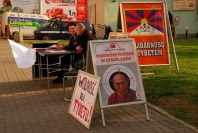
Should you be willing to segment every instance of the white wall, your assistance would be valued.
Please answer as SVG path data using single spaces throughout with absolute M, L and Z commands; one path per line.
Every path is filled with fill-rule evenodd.
M 104 13 L 105 15 L 104 10 L 104 0 L 88 0 L 88 22 L 89 20 L 90 24 L 94 24 L 95 26 L 96 32 L 96 36 L 99 38 L 103 38 L 104 34 Z
M 173 15 L 173 19 L 177 16 L 181 17 L 180 18 L 180 21 L 177 23 L 175 23 L 175 32 L 177 37 L 182 36 L 184 37 L 186 32 L 185 27 L 187 27 L 188 25 L 189 29 L 188 30 L 189 36 L 196 36 L 198 32 L 198 8 L 196 5 L 195 10 L 187 11 L 174 11 L 172 10 L 173 4 L 173 0 L 166 0 L 168 8 L 168 9 L 171 13 Z M 112 2 L 112 0 L 105 0 L 104 3 L 104 8 L 105 12 L 104 13 L 104 23 L 111 26 L 113 30 L 113 31 L 117 31 L 117 21 L 119 10 L 119 3 L 122 2 L 136 2 L 153 1 L 163 1 L 161 0 L 115 0 L 115 2 Z M 197 5 L 198 4 L 198 0 L 196 0 Z

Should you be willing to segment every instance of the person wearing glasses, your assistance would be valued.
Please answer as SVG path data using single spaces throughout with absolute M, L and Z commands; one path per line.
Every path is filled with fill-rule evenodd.
M 113 83 L 114 93 L 111 94 L 108 99 L 108 105 L 115 104 L 130 102 L 137 101 L 136 93 L 137 92 L 129 88 L 129 82 L 127 81 L 128 79 L 121 73 L 117 73 L 113 78 Z

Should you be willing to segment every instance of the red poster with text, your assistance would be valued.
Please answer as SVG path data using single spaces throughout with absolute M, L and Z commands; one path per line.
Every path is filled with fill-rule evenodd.
M 169 54 L 168 41 L 168 40 L 166 24 L 166 18 L 165 13 L 164 6 L 162 2 L 142 3 L 133 3 L 129 2 L 131 3 L 121 3 L 120 6 L 122 20 L 122 24 L 123 32 L 129 34 L 129 38 L 134 38 L 136 43 L 137 52 L 139 63 L 142 66 L 166 65 L 170 64 Z
M 80 21 L 87 21 L 88 17 L 87 16 L 88 12 L 87 5 L 87 0 L 53 0 L 44 0 L 40 1 L 40 13 L 43 14 L 44 14 L 50 18 L 55 18 L 57 17 L 64 20 L 68 20 L 75 21 L 75 20 Z

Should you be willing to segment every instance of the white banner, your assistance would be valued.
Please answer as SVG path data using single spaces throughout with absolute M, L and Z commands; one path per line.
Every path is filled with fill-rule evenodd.
M 28 68 L 30 67 L 35 63 L 36 59 L 36 50 L 32 49 L 29 49 L 23 46 L 18 43 L 15 42 L 11 40 L 8 40 L 12 49 L 12 52 L 17 65 L 20 68 Z
M 95 58 L 96 62 L 96 66 L 103 65 L 117 64 L 124 63 L 130 63 L 136 61 L 135 59 L 134 52 L 135 47 L 132 45 L 131 41 L 126 41 L 122 42 L 116 41 L 108 41 L 104 42 L 98 42 L 93 45 L 93 50 L 94 52 L 92 53 Z

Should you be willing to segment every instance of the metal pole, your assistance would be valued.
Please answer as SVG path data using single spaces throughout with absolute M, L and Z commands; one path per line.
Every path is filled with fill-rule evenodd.
M 19 7 L 17 11 L 18 13 L 18 18 L 19 30 L 19 34 L 20 32 L 20 25 L 19 12 Z
M 47 68 L 47 78 L 48 88 L 49 94 L 50 92 L 50 88 L 49 77 L 50 79 L 49 74 L 49 61 L 48 56 L 46 56 Z
M 103 126 L 106 126 L 104 115 L 103 109 L 101 107 L 101 112 L 102 118 Z
M 188 37 L 188 26 L 185 28 L 186 32 L 186 40 Z
M 96 24 L 96 4 L 94 4 L 95 12 L 95 26 Z
M 41 14 L 41 2 L 42 1 L 38 0 L 39 6 L 39 13 L 37 14 Z
M 170 23 L 170 21 L 168 15 L 168 10 L 166 0 L 163 0 L 164 4 L 165 4 L 165 8 L 166 14 L 167 23 L 168 29 L 167 27 L 168 30 L 170 42 L 172 43 L 172 49 L 175 63 L 176 69 L 179 70 L 179 68 L 177 60 L 176 53 L 174 45 L 173 37 L 172 36 L 172 32 L 170 26 L 171 28 Z
M 148 122 L 149 121 L 149 117 L 147 105 L 145 102 L 144 105 L 146 114 L 146 118 Z

